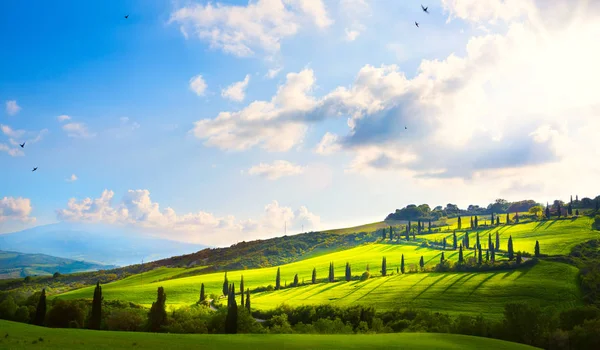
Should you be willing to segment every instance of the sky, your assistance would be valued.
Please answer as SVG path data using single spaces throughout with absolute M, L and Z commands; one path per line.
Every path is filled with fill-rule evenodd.
M 314 230 L 351 226 L 382 220 L 389 213 L 410 203 L 484 205 L 498 198 L 548 200 L 597 195 L 600 147 L 600 99 L 596 85 L 600 78 L 600 4 L 590 0 L 444 0 L 425 2 L 429 13 L 423 12 L 419 1 L 376 0 L 130 1 L 108 2 L 92 1 L 28 2 L 11 0 L 0 2 L 0 7 L 0 62 L 0 234 L 60 221 L 108 224 L 174 240 L 223 246 L 237 242 Z

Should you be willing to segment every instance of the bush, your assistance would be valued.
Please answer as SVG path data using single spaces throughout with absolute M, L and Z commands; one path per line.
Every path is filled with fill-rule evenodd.
M 140 309 L 129 308 L 125 309 L 117 310 L 111 312 L 106 318 L 106 326 L 108 330 L 115 331 L 141 331 L 145 323 L 146 323 L 147 311 Z
M 203 307 L 199 307 L 183 307 L 173 311 L 167 326 L 165 326 L 165 330 L 170 333 L 199 333 L 204 334 L 208 333 L 208 328 L 207 326 L 209 318 L 209 310 Z
M 370 271 L 366 271 L 361 275 L 360 280 L 360 281 L 364 281 L 370 278 L 371 276 L 372 275 L 368 272 Z
M 85 315 L 85 311 L 77 301 L 64 301 L 56 298 L 54 304 L 47 315 L 46 322 L 46 326 L 53 328 L 78 328 L 83 325 Z
M 270 329 L 270 333 L 277 334 L 287 334 L 292 333 L 292 329 L 290 323 L 289 323 L 287 314 L 282 314 L 274 316 L 273 317 L 270 321 L 271 325 Z
M 20 306 L 16 311 L 14 316 L 14 320 L 18 322 L 28 323 L 30 319 L 29 308 L 26 306 Z
M 0 318 L 2 319 L 9 320 L 13 320 L 15 316 L 15 314 L 17 310 L 17 306 L 12 296 L 9 295 L 5 300 L 0 303 Z

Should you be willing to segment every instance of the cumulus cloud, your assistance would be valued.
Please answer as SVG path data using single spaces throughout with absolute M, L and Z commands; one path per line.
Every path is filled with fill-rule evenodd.
M 276 200 L 265 206 L 263 214 L 255 219 L 239 220 L 230 215 L 220 217 L 211 213 L 201 211 L 196 213 L 178 214 L 173 209 L 168 207 L 161 210 L 159 204 L 152 201 L 148 190 L 129 190 L 118 203 L 114 203 L 114 191 L 105 190 L 98 199 L 86 198 L 79 201 L 74 198 L 70 199 L 66 208 L 57 210 L 57 218 L 62 221 L 90 222 L 133 226 L 161 236 L 178 240 L 220 245 L 227 245 L 236 240 L 249 240 L 277 236 L 282 234 L 286 222 L 289 230 L 299 230 L 303 224 L 305 229 L 318 228 L 320 224 L 320 218 L 305 207 L 301 207 L 295 211 L 288 207 L 281 206 Z
M 248 174 L 263 177 L 270 180 L 275 180 L 287 176 L 291 176 L 301 174 L 305 169 L 304 167 L 296 165 L 290 162 L 283 160 L 277 160 L 270 164 L 266 163 L 261 163 L 258 165 L 253 166 L 248 170 Z
M 366 26 L 362 23 L 365 18 L 371 16 L 372 14 L 368 0 L 340 0 L 339 6 L 340 10 L 344 17 L 347 25 L 344 30 L 345 34 L 345 40 L 350 41 L 354 41 L 362 32 L 366 30 Z
M 222 90 L 221 95 L 224 99 L 225 98 L 229 99 L 233 101 L 240 102 L 245 99 L 245 91 L 248 85 L 250 79 L 250 75 L 246 75 L 244 80 L 234 83 Z
M 9 138 L 9 142 L 12 147 L 6 144 L 2 143 L 0 145 L 0 151 L 6 152 L 12 156 L 23 156 L 24 154 L 23 150 L 20 146 L 21 143 L 32 144 L 39 142 L 48 131 L 47 129 L 43 129 L 38 132 L 27 131 L 23 130 L 16 130 L 7 125 L 0 124 L 0 131 Z
M 298 73 L 289 73 L 285 84 L 280 86 L 275 96 L 269 101 L 255 101 L 243 109 L 237 112 L 222 112 L 214 119 L 204 119 L 196 122 L 192 132 L 197 138 L 206 140 L 205 145 L 231 150 L 244 150 L 259 145 L 263 148 L 270 151 L 286 151 L 301 141 L 306 130 L 306 125 L 301 121 L 280 122 L 287 114 L 291 115 L 310 110 L 315 103 L 314 98 L 308 95 L 316 81 L 312 70 L 306 69 Z
M 170 23 L 177 22 L 186 34 L 193 33 L 201 39 L 209 42 L 211 47 L 238 56 L 252 56 L 258 50 L 270 55 L 279 51 L 281 42 L 284 38 L 294 36 L 302 26 L 310 23 L 318 28 L 325 28 L 333 23 L 328 14 L 325 6 L 321 0 L 260 0 L 249 2 L 247 6 L 219 4 L 214 5 L 210 3 L 205 5 L 195 4 L 180 8 L 171 14 Z
M 25 134 L 25 131 L 23 130 L 15 130 L 10 127 L 11 126 L 0 124 L 0 130 L 7 136 L 13 138 L 19 138 Z
M 14 115 L 16 115 L 21 109 L 22 108 L 18 105 L 16 100 L 8 100 L 10 101 L 6 101 L 5 107 L 6 109 L 6 113 L 11 116 Z
M 59 122 L 63 122 L 66 121 L 71 120 L 71 117 L 67 115 L 61 115 L 57 117 L 57 119 Z
M 32 209 L 30 199 L 19 197 L 18 198 L 12 197 L 5 197 L 0 200 L 0 222 L 14 221 L 18 221 L 30 223 L 37 221 L 35 218 L 30 216 Z
M 70 177 L 65 180 L 65 181 L 70 182 L 74 182 L 78 180 L 78 177 L 74 174 L 73 173 Z
M 330 118 L 347 118 L 348 134 L 334 137 L 331 133 L 317 145 L 317 152 L 326 153 L 326 145 L 355 154 L 348 170 L 357 172 L 390 170 L 401 171 L 410 176 L 426 179 L 441 178 L 457 178 L 472 179 L 505 169 L 525 169 L 533 165 L 547 170 L 556 163 L 568 168 L 578 162 L 585 163 L 600 146 L 599 139 L 588 135 L 589 131 L 600 129 L 600 100 L 595 92 L 594 81 L 600 80 L 600 53 L 595 44 L 600 32 L 600 6 L 584 8 L 581 1 L 569 14 L 573 17 L 568 26 L 548 26 L 546 17 L 554 19 L 553 13 L 546 8 L 540 11 L 531 4 L 524 16 L 472 14 L 472 18 L 502 18 L 510 21 L 504 34 L 491 33 L 470 38 L 463 56 L 452 54 L 442 60 L 422 60 L 416 76 L 410 79 L 395 65 L 363 66 L 351 86 L 336 88 L 319 99 L 310 95 L 315 79 L 313 73 L 304 71 L 298 74 L 308 76 L 302 89 L 294 89 L 303 108 L 280 108 L 271 102 L 262 102 L 268 109 L 264 110 L 251 105 L 236 113 L 222 112 L 216 119 L 199 122 L 211 128 L 211 133 L 196 135 L 208 139 L 206 144 L 228 149 L 241 142 L 247 148 L 276 141 L 280 134 L 271 130 L 281 130 L 292 125 L 297 127 L 295 137 L 278 150 L 286 150 L 302 140 L 306 125 Z M 253 142 L 248 142 L 249 135 L 261 135 Z M 552 8 L 563 9 L 555 0 Z M 572 147 L 587 142 L 587 147 Z M 280 91 L 271 101 L 278 101 Z M 284 87 L 291 84 L 289 78 Z
M 71 122 L 73 123 L 68 123 L 63 125 L 62 128 L 67 134 L 68 137 L 77 138 L 88 138 L 93 137 L 96 135 L 94 133 L 90 133 L 90 132 L 85 124 L 86 123 L 75 122 Z
M 204 95 L 207 88 L 207 85 L 202 76 L 203 75 L 197 75 L 193 77 L 192 77 L 189 82 L 189 87 L 195 94 L 199 96 L 203 96 Z
M 315 152 L 319 154 L 326 155 L 332 154 L 338 152 L 341 148 L 338 135 L 333 134 L 327 131 L 326 133 L 316 147 Z
M 282 69 L 282 67 L 277 68 L 269 69 L 265 76 L 266 77 L 270 79 L 272 79 L 277 76 Z

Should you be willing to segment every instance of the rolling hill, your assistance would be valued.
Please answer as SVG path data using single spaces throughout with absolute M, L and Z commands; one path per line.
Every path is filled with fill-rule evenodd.
M 293 334 L 275 335 L 253 334 L 224 335 L 216 334 L 167 334 L 101 331 L 103 332 L 78 329 L 53 329 L 0 320 L 0 326 L 3 335 L 0 339 L 0 348 L 21 349 L 92 349 L 169 349 L 196 348 L 220 350 L 233 349 L 237 350 L 244 349 L 340 349 L 396 348 L 409 349 L 480 349 L 485 348 L 503 350 L 536 349 L 526 345 L 487 338 L 450 334 L 424 333 L 404 333 L 369 335 L 309 335 Z
M 26 254 L 15 252 L 0 251 L 0 279 L 15 278 L 20 278 L 28 276 L 41 276 L 52 275 L 56 272 L 63 274 L 86 271 L 92 271 L 104 269 L 111 269 L 117 267 L 113 265 L 106 265 L 100 264 L 55 257 L 42 254 Z

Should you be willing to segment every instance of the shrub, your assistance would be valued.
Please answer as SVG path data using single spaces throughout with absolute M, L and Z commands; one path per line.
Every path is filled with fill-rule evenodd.
M 270 321 L 271 325 L 270 329 L 270 333 L 277 334 L 287 334 L 292 333 L 292 329 L 290 323 L 289 323 L 287 314 L 282 314 L 274 316 L 273 317 Z
M 371 273 L 370 275 L 369 271 L 366 271 L 361 275 L 360 280 L 363 281 L 364 281 L 370 278 L 371 277 Z
M 0 318 L 2 319 L 9 320 L 13 320 L 15 316 L 15 314 L 17 310 L 17 306 L 12 296 L 9 295 L 5 300 L 0 303 Z
M 143 328 L 143 326 L 146 322 L 146 318 L 147 312 L 142 309 L 127 308 L 127 309 L 116 310 L 111 312 L 106 318 L 106 325 L 108 330 L 115 331 L 141 331 Z
M 205 307 L 182 307 L 172 312 L 168 325 L 164 327 L 166 331 L 170 333 L 199 333 L 204 334 L 208 333 L 208 329 L 207 325 L 209 317 L 209 312 Z
M 78 328 L 84 323 L 85 311 L 77 301 L 64 301 L 56 298 L 54 304 L 47 315 L 46 322 L 47 326 L 54 328 Z
M 14 320 L 18 322 L 28 323 L 30 319 L 29 308 L 26 306 L 21 306 L 17 308 L 17 309 L 14 316 Z

